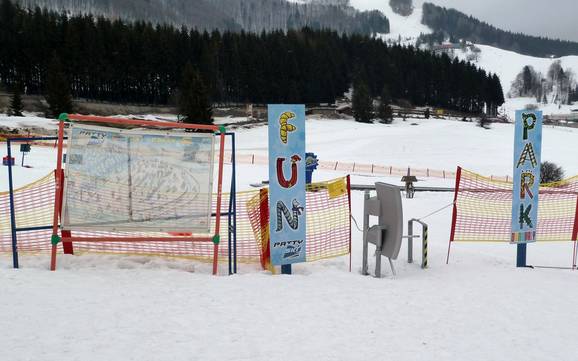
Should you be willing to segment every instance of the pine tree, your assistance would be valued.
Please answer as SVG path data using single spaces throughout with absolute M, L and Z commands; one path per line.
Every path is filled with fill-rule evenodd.
M 391 98 L 389 90 L 387 86 L 388 85 L 384 85 L 381 95 L 380 101 L 378 109 L 378 117 L 382 122 L 386 124 L 390 124 L 393 120 L 393 111 L 391 107 Z
M 178 97 L 177 101 L 180 114 L 184 116 L 183 120 L 185 123 L 206 124 L 212 124 L 212 107 L 208 95 L 208 91 L 202 78 L 199 71 L 195 70 L 191 64 L 187 63 L 183 69 L 181 84 L 178 93 Z
M 47 74 L 46 85 L 45 98 L 49 105 L 49 115 L 57 118 L 62 113 L 70 113 L 72 110 L 72 99 L 69 82 L 64 72 L 61 62 L 57 55 L 54 55 L 50 64 L 49 65 Z
M 354 117 L 356 121 L 361 122 L 370 123 L 373 115 L 372 113 L 373 105 L 371 97 L 369 91 L 368 87 L 365 81 L 360 79 L 357 80 L 353 90 L 352 101 L 352 108 Z
M 16 116 L 23 116 L 22 112 L 23 110 L 23 106 L 21 96 L 21 85 L 22 84 L 18 83 L 14 86 L 13 92 L 10 103 L 10 111 L 11 115 Z

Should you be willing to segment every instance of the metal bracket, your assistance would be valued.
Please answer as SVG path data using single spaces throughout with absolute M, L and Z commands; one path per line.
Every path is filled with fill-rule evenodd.
M 408 238 L 408 263 L 413 263 L 413 238 L 418 238 L 421 236 L 413 236 L 413 223 L 415 222 L 419 223 L 422 227 L 422 259 L 421 268 L 424 269 L 428 267 L 428 225 L 425 223 L 417 219 L 412 219 L 408 221 L 408 236 L 403 238 Z

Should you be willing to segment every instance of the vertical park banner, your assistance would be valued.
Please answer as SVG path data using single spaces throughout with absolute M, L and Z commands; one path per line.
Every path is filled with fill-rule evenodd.
M 538 216 L 538 205 L 540 178 L 542 127 L 543 118 L 541 111 L 524 111 L 520 110 L 516 112 L 514 150 L 513 194 L 512 211 L 512 232 L 511 243 L 524 244 L 536 241 L 536 235 Z
M 306 178 L 305 145 L 305 105 L 268 105 L 269 169 L 269 189 L 270 241 L 271 263 L 275 265 L 283 265 L 306 261 L 306 196 L 305 192 Z

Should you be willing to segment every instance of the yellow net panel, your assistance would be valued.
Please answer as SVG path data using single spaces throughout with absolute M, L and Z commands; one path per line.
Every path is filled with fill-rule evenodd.
M 29 228 L 47 226 L 52 225 L 53 219 L 55 184 L 54 176 L 52 173 L 34 182 L 14 191 L 14 202 L 16 226 L 19 228 Z M 0 192 L 0 252 L 11 252 L 12 248 L 10 218 L 10 213 L 9 192 Z M 18 233 L 21 239 L 19 239 L 18 250 L 25 252 L 36 252 L 49 250 L 51 246 L 47 240 L 50 238 L 50 231 L 39 230 Z
M 469 171 L 462 169 L 458 177 L 459 186 L 457 190 L 451 241 L 464 242 L 510 242 L 511 236 L 512 202 L 513 183 L 490 179 Z M 537 241 L 575 241 L 578 230 L 578 176 L 558 182 L 540 185 L 537 233 Z
M 346 178 L 339 178 L 332 181 L 317 183 L 308 186 L 307 195 L 307 260 L 311 261 L 344 255 L 350 253 L 350 204 Z M 213 244 L 186 241 L 164 242 L 163 238 L 185 235 L 180 233 L 96 232 L 72 232 L 73 237 L 148 237 L 152 240 L 145 242 L 74 242 L 74 252 L 90 252 L 178 257 L 188 258 L 212 263 L 213 251 Z M 267 189 L 236 193 L 237 224 L 236 229 L 237 261 L 243 263 L 259 263 L 263 257 L 268 228 L 268 211 L 264 208 L 267 204 Z M 18 228 L 27 228 L 48 226 L 52 224 L 55 186 L 53 173 L 14 192 L 16 224 Z M 22 252 L 42 252 L 50 250 L 51 229 L 17 232 L 18 250 Z M 10 219 L 9 192 L 0 193 L 0 252 L 12 252 Z M 228 259 L 228 216 L 221 217 L 222 227 L 219 257 L 222 262 Z M 222 203 L 224 212 L 228 209 L 230 194 L 224 194 Z M 216 204 L 213 204 L 213 214 L 216 210 Z M 213 217 L 212 231 L 215 219 Z M 266 218 L 261 217 L 266 214 Z

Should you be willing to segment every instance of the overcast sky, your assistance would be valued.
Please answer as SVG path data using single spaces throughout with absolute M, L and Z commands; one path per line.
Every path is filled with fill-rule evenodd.
M 480 19 L 502 29 L 525 33 L 531 35 L 539 35 L 568 40 L 578 41 L 578 0 L 427 0 L 433 3 L 447 7 L 451 7 Z

